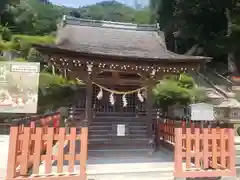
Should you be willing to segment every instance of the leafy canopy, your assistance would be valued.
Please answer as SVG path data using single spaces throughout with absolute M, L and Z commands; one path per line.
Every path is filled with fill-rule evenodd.
M 153 90 L 153 94 L 155 99 L 155 103 L 159 106 L 165 109 L 170 106 L 175 104 L 179 104 L 186 105 L 192 102 L 197 101 L 203 101 L 207 98 L 204 90 L 196 88 L 194 81 L 191 77 L 184 74 L 179 75 L 181 76 L 170 76 L 158 83 Z

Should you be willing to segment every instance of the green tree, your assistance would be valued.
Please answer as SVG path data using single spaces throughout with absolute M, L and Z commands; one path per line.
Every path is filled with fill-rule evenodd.
M 228 68 L 230 72 L 235 71 L 236 67 L 234 67 L 237 62 L 237 50 L 236 50 L 238 42 L 238 30 L 234 29 L 240 22 L 238 17 L 239 15 L 239 0 L 222 1 L 216 0 L 205 1 L 191 0 L 177 1 L 179 0 L 151 0 L 151 8 L 155 19 L 160 23 L 160 27 L 164 30 L 166 38 L 167 46 L 170 50 L 180 53 L 203 55 L 214 57 L 213 64 L 221 62 L 229 65 Z
M 184 74 L 179 75 L 181 76 L 171 76 L 169 77 L 157 84 L 153 90 L 153 94 L 155 99 L 155 103 L 159 106 L 165 111 L 166 111 L 169 106 L 176 104 L 188 105 L 189 103 L 206 101 L 207 97 L 205 91 L 196 87 L 194 82 L 192 78 L 191 77 Z

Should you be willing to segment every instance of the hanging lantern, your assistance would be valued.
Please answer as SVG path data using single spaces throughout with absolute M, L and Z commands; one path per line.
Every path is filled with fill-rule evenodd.
M 141 93 L 140 90 L 139 90 L 137 94 L 138 98 L 140 102 L 144 102 L 144 98 Z
M 109 99 L 109 100 L 111 104 L 112 105 L 116 104 L 115 103 L 114 95 L 115 94 L 111 93 Z
M 126 95 L 125 93 L 122 97 L 123 107 L 126 107 L 128 103 L 127 102 Z
M 100 90 L 97 96 L 97 99 L 100 100 L 101 100 L 103 96 L 103 91 L 101 87 Z

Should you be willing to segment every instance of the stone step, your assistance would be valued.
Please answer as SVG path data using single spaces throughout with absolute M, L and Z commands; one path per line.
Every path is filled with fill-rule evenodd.
M 149 141 L 147 138 L 136 138 L 132 139 L 126 138 L 121 138 L 116 137 L 112 138 L 89 138 L 89 144 L 93 143 L 96 144 L 114 144 L 112 145 L 117 144 L 140 144 L 145 143 Z
M 101 161 L 102 161 L 102 158 L 104 158 L 108 159 L 108 163 L 110 163 L 111 159 L 108 157 L 114 157 L 114 161 L 119 160 L 119 162 L 123 159 L 134 159 L 131 157 L 135 157 L 135 159 L 139 158 L 139 159 L 143 157 L 147 157 L 149 152 L 149 147 L 148 149 L 147 145 L 142 145 L 138 147 L 128 146 L 130 147 L 124 146 L 120 146 L 116 147 L 110 146 L 106 147 L 100 147 L 97 149 L 89 149 L 88 154 L 91 160 L 94 160 L 94 162 Z
M 92 119 L 95 120 L 105 120 L 103 121 L 110 120 L 124 120 L 122 121 L 127 120 L 133 120 L 135 121 L 144 120 L 144 115 L 143 117 L 139 117 L 133 116 L 135 117 L 130 117 L 126 116 L 128 117 L 122 115 L 120 116 L 113 116 L 110 115 L 106 116 L 96 116 Z
M 89 131 L 89 135 L 107 135 L 112 132 L 107 129 L 96 129 L 94 130 Z M 138 129 L 134 128 L 136 129 L 130 127 L 130 133 L 133 134 L 146 134 L 147 132 L 147 128 L 143 129 Z
M 127 121 L 123 122 L 125 121 L 118 121 L 112 120 L 114 121 L 95 121 L 90 124 L 90 126 L 99 125 L 107 125 L 111 126 L 110 125 L 112 126 L 112 124 L 123 124 L 135 126 L 147 126 L 148 124 L 147 122 L 135 121 L 131 121 L 125 122 Z
M 110 130 L 111 132 L 112 128 L 112 125 L 108 124 L 110 125 L 98 124 L 100 125 L 90 125 L 89 127 L 89 131 L 102 130 Z M 135 130 L 147 130 L 148 127 L 143 125 L 142 126 L 140 125 L 136 125 L 138 126 L 133 126 L 129 127 L 132 128 L 130 129 L 134 131 Z
M 95 117 L 107 117 L 111 116 L 115 117 L 119 116 L 122 117 L 136 117 L 136 113 L 134 112 L 95 112 Z
M 111 135 L 111 133 L 107 134 L 98 134 L 90 133 L 89 135 L 89 139 L 95 138 L 98 139 L 96 138 L 102 139 L 100 138 L 105 139 L 114 138 L 117 136 L 115 135 Z M 128 135 L 125 137 L 129 139 L 133 138 L 131 139 L 142 138 L 146 138 L 148 137 L 147 133 L 139 134 L 135 133 L 135 134 L 132 133 Z

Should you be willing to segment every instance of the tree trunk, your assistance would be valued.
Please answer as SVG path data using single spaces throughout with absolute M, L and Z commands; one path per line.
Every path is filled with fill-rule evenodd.
M 234 57 L 234 53 L 232 49 L 228 52 L 228 72 L 232 74 L 233 73 L 235 73 L 237 69 L 236 66 Z M 229 9 L 230 8 L 226 8 L 226 15 L 228 26 L 227 33 L 227 37 L 230 37 L 232 34 L 232 24 L 231 13 Z

